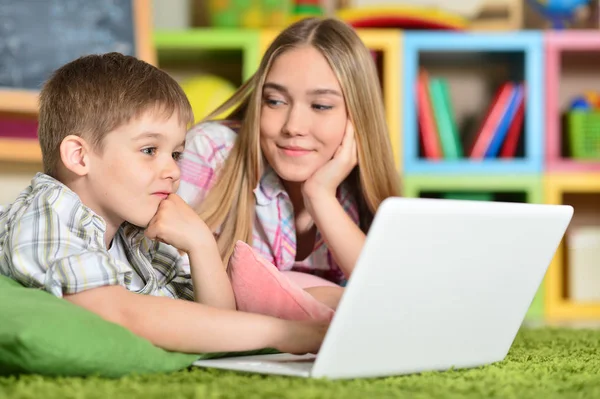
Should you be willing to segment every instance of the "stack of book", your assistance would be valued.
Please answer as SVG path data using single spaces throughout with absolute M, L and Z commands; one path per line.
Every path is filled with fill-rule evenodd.
M 516 153 L 517 146 L 523 127 L 525 97 L 524 83 L 518 82 L 506 81 L 498 88 L 490 105 L 471 143 L 464 149 L 453 109 L 447 81 L 442 78 L 431 78 L 426 71 L 422 70 L 419 74 L 416 86 L 417 108 L 422 151 L 424 158 L 434 160 L 454 160 L 462 158 L 478 159 L 497 158 L 513 158 Z

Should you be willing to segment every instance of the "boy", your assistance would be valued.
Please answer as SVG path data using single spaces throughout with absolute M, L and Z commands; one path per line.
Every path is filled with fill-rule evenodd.
M 133 57 L 112 53 L 82 57 L 59 68 L 41 90 L 38 134 L 43 157 L 44 173 L 37 174 L 28 188 L 22 192 L 13 204 L 0 212 L 0 272 L 28 287 L 44 289 L 126 328 L 167 350 L 197 353 L 219 351 L 236 351 L 273 347 L 285 352 L 302 353 L 317 351 L 326 330 L 326 324 L 294 322 L 236 311 L 234 295 L 212 233 L 190 207 L 176 195 L 180 174 L 177 162 L 183 150 L 187 125 L 193 122 L 191 107 L 182 89 L 164 72 Z

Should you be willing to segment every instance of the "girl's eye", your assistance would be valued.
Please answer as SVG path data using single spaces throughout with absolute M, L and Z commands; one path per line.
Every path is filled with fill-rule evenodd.
M 265 103 L 270 106 L 272 107 L 276 107 L 281 105 L 285 103 L 284 102 L 280 100 L 273 99 L 267 98 L 266 100 L 265 98 Z
M 147 155 L 155 155 L 156 151 L 156 147 L 149 147 L 141 150 L 141 152 Z
M 314 104 L 313 103 L 312 108 L 319 111 L 324 111 L 329 110 L 333 108 L 333 106 L 330 106 L 318 104 Z
M 173 151 L 172 156 L 175 161 L 180 161 L 182 159 L 183 155 L 183 153 L 181 152 L 174 152 Z

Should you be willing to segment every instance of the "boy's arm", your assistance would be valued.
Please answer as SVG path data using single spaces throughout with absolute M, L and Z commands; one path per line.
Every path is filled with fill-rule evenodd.
M 169 281 L 159 289 L 159 295 L 166 294 L 171 297 L 189 300 L 224 309 L 236 309 L 235 297 L 228 277 L 226 273 L 216 244 L 213 240 L 184 255 L 180 255 L 174 247 L 160 242 L 152 263 L 158 263 L 161 269 L 167 270 L 164 265 L 174 265 Z
M 65 296 L 68 301 L 92 311 L 107 320 L 120 325 L 166 350 L 193 353 L 233 351 L 242 351 L 266 348 L 274 348 L 282 352 L 299 353 L 316 353 L 321 344 L 328 325 L 322 322 L 306 322 L 288 321 L 261 315 L 217 308 L 182 300 L 136 294 L 118 286 L 107 286 Z
M 191 275 L 194 288 L 194 301 L 225 309 L 236 309 L 236 305 L 235 298 L 232 287 L 220 256 L 216 242 L 214 241 L 206 243 L 195 251 L 192 251 L 188 253 L 190 263 Z
M 236 309 L 235 297 L 230 283 L 213 234 L 192 208 L 176 194 L 170 194 L 167 199 L 161 201 L 157 211 L 144 232 L 145 236 L 152 240 L 168 244 L 173 247 L 188 254 L 190 266 L 195 301 L 204 304 L 227 309 Z

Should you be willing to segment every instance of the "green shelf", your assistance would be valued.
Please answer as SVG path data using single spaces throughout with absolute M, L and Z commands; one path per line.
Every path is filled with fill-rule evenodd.
M 242 77 L 243 81 L 248 80 L 258 68 L 260 61 L 260 33 L 258 30 L 246 29 L 225 29 L 203 28 L 195 28 L 191 29 L 178 31 L 156 31 L 153 36 L 154 43 L 156 50 L 160 57 L 161 52 L 174 51 L 185 51 L 196 50 L 199 52 L 211 50 L 241 50 L 243 55 L 242 70 Z
M 471 175 L 465 175 L 451 176 L 445 175 L 441 176 L 433 175 L 409 175 L 403 177 L 403 195 L 407 197 L 419 197 L 422 192 L 458 193 L 456 192 L 465 193 L 471 192 L 475 195 L 489 192 L 494 193 L 523 192 L 526 198 L 525 202 L 532 203 L 543 203 L 543 192 L 541 176 L 537 175 L 529 176 L 525 175 L 501 176 L 495 175 L 491 176 Z

